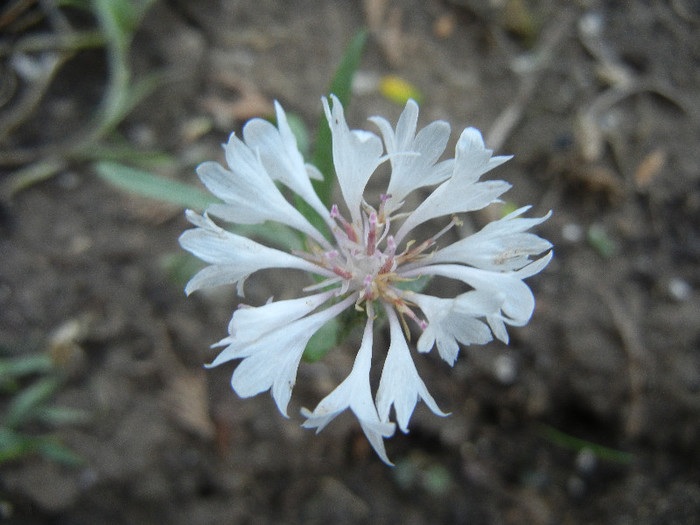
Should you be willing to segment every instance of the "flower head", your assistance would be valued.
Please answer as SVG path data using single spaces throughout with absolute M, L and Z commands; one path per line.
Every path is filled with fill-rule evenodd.
M 191 279 L 185 292 L 226 284 L 236 285 L 241 296 L 246 277 L 259 270 L 281 268 L 300 270 L 314 275 L 297 299 L 273 301 L 259 307 L 243 306 L 234 313 L 226 336 L 216 345 L 224 348 L 210 366 L 241 359 L 232 376 L 232 388 L 243 398 L 269 390 L 285 417 L 302 354 L 314 332 L 347 309 L 353 308 L 367 316 L 362 341 L 350 374 L 311 411 L 303 408 L 304 427 L 321 429 L 347 408 L 353 412 L 377 454 L 389 464 L 382 439 L 393 436 L 392 406 L 399 428 L 406 433 L 416 404 L 422 399 L 435 414 L 444 416 L 417 372 L 407 339 L 412 327 L 420 333 L 416 350 L 426 354 L 435 346 L 440 357 L 452 367 L 461 345 L 485 344 L 495 337 L 508 343 L 506 325 L 524 326 L 534 311 L 534 296 L 523 280 L 541 271 L 552 257 L 551 243 L 526 231 L 549 218 L 521 218 L 530 207 L 522 207 L 456 243 L 443 245 L 444 234 L 459 222 L 457 214 L 481 209 L 498 200 L 511 185 L 499 180 L 480 181 L 481 176 L 510 158 L 492 155 L 476 128 L 466 128 L 458 139 L 454 158 L 441 161 L 451 130 L 446 122 L 433 122 L 417 133 L 418 105 L 409 100 L 395 128 L 382 118 L 372 117 L 381 134 L 349 129 L 340 102 L 331 95 L 332 106 L 324 97 L 323 106 L 332 133 L 334 166 L 344 205 L 327 208 L 316 195 L 310 180 L 321 176 L 317 169 L 304 162 L 280 104 L 275 104 L 278 126 L 254 118 L 243 129 L 243 140 L 233 135 L 224 147 L 228 168 L 213 162 L 202 163 L 196 170 L 204 185 L 224 202 L 210 206 L 202 216 L 188 210 L 187 217 L 194 226 L 180 237 L 181 246 L 210 264 Z M 287 253 L 222 229 L 210 217 L 234 223 L 252 225 L 274 220 L 300 232 L 307 238 L 307 250 Z M 391 343 L 384 353 L 383 371 L 374 399 L 370 383 L 375 309 L 383 308 L 389 323 Z M 408 290 L 405 284 L 424 276 L 437 276 L 463 282 L 472 289 L 452 298 L 440 298 Z M 285 198 L 278 185 L 283 185 L 304 200 L 326 222 L 328 237 L 318 230 Z M 364 195 L 369 180 L 383 162 L 391 168 L 385 192 L 374 199 Z M 429 237 L 414 238 L 417 227 L 442 216 L 450 219 Z M 414 210 L 405 209 L 407 195 L 423 187 L 434 188 Z

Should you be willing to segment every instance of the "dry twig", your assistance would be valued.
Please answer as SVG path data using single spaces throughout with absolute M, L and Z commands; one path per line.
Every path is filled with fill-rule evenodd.
M 539 42 L 533 53 L 538 60 L 537 66 L 530 68 L 522 74 L 519 90 L 512 103 L 507 106 L 496 119 L 486 136 L 486 145 L 495 150 L 500 150 L 522 118 L 525 109 L 534 94 L 541 72 L 545 70 L 553 58 L 555 51 L 565 36 L 570 33 L 570 29 L 574 19 L 574 10 L 564 10 L 543 32 Z
M 628 437 L 633 438 L 638 437 L 643 429 L 646 409 L 645 402 L 645 392 L 648 381 L 648 375 L 652 362 L 649 352 L 645 347 L 639 333 L 639 329 L 635 320 L 628 314 L 629 310 L 613 293 L 601 287 L 598 291 L 611 313 L 613 322 L 617 330 L 627 357 L 630 392 L 629 410 L 626 419 L 625 430 Z

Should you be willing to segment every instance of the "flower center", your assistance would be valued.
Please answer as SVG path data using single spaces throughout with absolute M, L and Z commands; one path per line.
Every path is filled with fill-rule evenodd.
M 426 322 L 418 317 L 411 307 L 416 306 L 406 297 L 411 293 L 397 287 L 397 283 L 415 280 L 401 277 L 396 270 L 403 264 L 417 261 L 428 256 L 427 251 L 434 246 L 438 238 L 460 221 L 454 216 L 447 226 L 431 237 L 419 244 L 414 241 L 408 242 L 402 252 L 397 254 L 397 247 L 394 237 L 389 234 L 391 219 L 385 212 L 385 203 L 391 196 L 382 194 L 378 211 L 364 202 L 361 214 L 361 224 L 348 222 L 339 211 L 337 205 L 332 206 L 330 216 L 336 223 L 332 230 L 336 243 L 336 248 L 326 251 L 317 245 L 310 246 L 310 253 L 304 252 L 297 254 L 333 272 L 337 277 L 329 279 L 304 289 L 308 291 L 340 283 L 339 296 L 349 292 L 359 292 L 355 308 L 362 310 L 362 302 L 379 300 L 394 307 L 404 323 L 404 330 L 409 334 L 403 317 L 410 317 L 422 330 L 427 327 Z
M 337 225 L 333 230 L 338 249 L 323 253 L 321 262 L 344 281 L 344 289 L 361 291 L 358 302 L 380 298 L 386 299 L 396 294 L 389 291 L 390 283 L 396 277 L 393 272 L 397 266 L 395 258 L 396 245 L 392 237 L 388 235 L 389 227 L 389 220 L 384 214 L 384 204 L 388 197 L 382 196 L 382 202 L 378 211 L 366 204 L 362 212 L 362 225 L 350 224 L 340 213 L 336 205 L 332 206 L 331 215 Z

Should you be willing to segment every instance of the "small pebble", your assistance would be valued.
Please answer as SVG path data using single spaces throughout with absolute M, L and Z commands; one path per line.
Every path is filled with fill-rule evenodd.
M 506 385 L 512 384 L 515 380 L 517 376 L 517 365 L 514 359 L 507 355 L 499 355 L 494 362 L 494 372 L 497 379 L 502 383 Z
M 587 475 L 592 473 L 595 469 L 597 465 L 597 459 L 595 455 L 591 449 L 587 448 L 583 448 L 578 452 L 576 459 L 576 466 L 579 472 L 579 473 Z
M 668 284 L 668 290 L 671 295 L 675 300 L 680 301 L 685 301 L 689 299 L 691 295 L 692 291 L 691 285 L 684 280 L 679 278 L 672 278 Z
M 580 225 L 573 223 L 566 223 L 562 228 L 562 237 L 567 241 L 573 243 L 577 243 L 581 241 L 584 237 L 584 233 L 583 229 Z

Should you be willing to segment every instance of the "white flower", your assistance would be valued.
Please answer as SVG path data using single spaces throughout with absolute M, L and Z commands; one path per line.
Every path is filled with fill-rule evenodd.
M 439 246 L 439 239 L 459 221 L 455 214 L 478 210 L 496 201 L 511 186 L 503 181 L 479 181 L 482 175 L 509 159 L 488 151 L 478 130 L 466 128 L 457 142 L 455 158 L 441 161 L 449 136 L 449 124 L 436 121 L 416 133 L 419 106 L 409 100 L 394 130 L 384 118 L 372 117 L 382 135 L 349 129 L 340 102 L 333 96 L 322 103 L 332 133 L 334 165 L 345 207 L 326 207 L 315 193 L 310 179 L 321 177 L 317 169 L 304 163 L 282 108 L 275 103 L 278 127 L 260 119 L 251 120 L 243 129 L 243 141 L 233 135 L 224 147 L 228 168 L 209 161 L 196 170 L 205 186 L 224 203 L 212 205 L 202 217 L 188 210 L 187 217 L 195 227 L 180 236 L 181 246 L 210 264 L 187 284 L 186 292 L 226 284 L 235 285 L 242 296 L 244 279 L 256 271 L 283 267 L 313 274 L 300 298 L 270 302 L 258 307 L 240 306 L 231 319 L 227 336 L 214 346 L 225 347 L 209 366 L 242 359 L 232 375 L 232 388 L 243 398 L 270 390 L 281 413 L 286 415 L 298 367 L 308 340 L 326 323 L 350 307 L 366 314 L 364 334 L 353 367 L 346 379 L 312 410 L 303 409 L 304 427 L 322 429 L 340 413 L 350 408 L 379 457 L 389 464 L 383 439 L 393 435 L 396 424 L 406 433 L 416 404 L 422 399 L 435 414 L 445 417 L 417 372 L 406 338 L 410 322 L 420 333 L 416 350 L 426 354 L 436 345 L 439 356 L 452 367 L 461 345 L 485 344 L 495 337 L 507 343 L 506 325 L 524 326 L 534 311 L 534 296 L 523 280 L 541 271 L 552 257 L 550 242 L 525 231 L 549 218 L 524 219 L 525 206 L 455 243 Z M 264 245 L 218 227 L 209 216 L 240 224 L 259 224 L 272 220 L 298 230 L 307 237 L 306 251 L 290 253 Z M 380 380 L 374 400 L 370 380 L 375 308 L 383 308 L 389 323 L 391 343 L 386 351 Z M 472 289 L 453 298 L 440 298 L 406 290 L 405 284 L 422 276 L 437 276 L 463 282 Z M 281 184 L 307 202 L 328 226 L 328 238 L 289 203 L 277 184 Z M 385 193 L 376 198 L 365 195 L 366 184 L 383 162 L 392 167 Z M 416 227 L 444 215 L 452 218 L 430 237 L 413 238 Z M 418 188 L 435 187 L 414 210 L 404 209 L 406 197 Z M 396 423 L 390 421 L 393 406 Z

